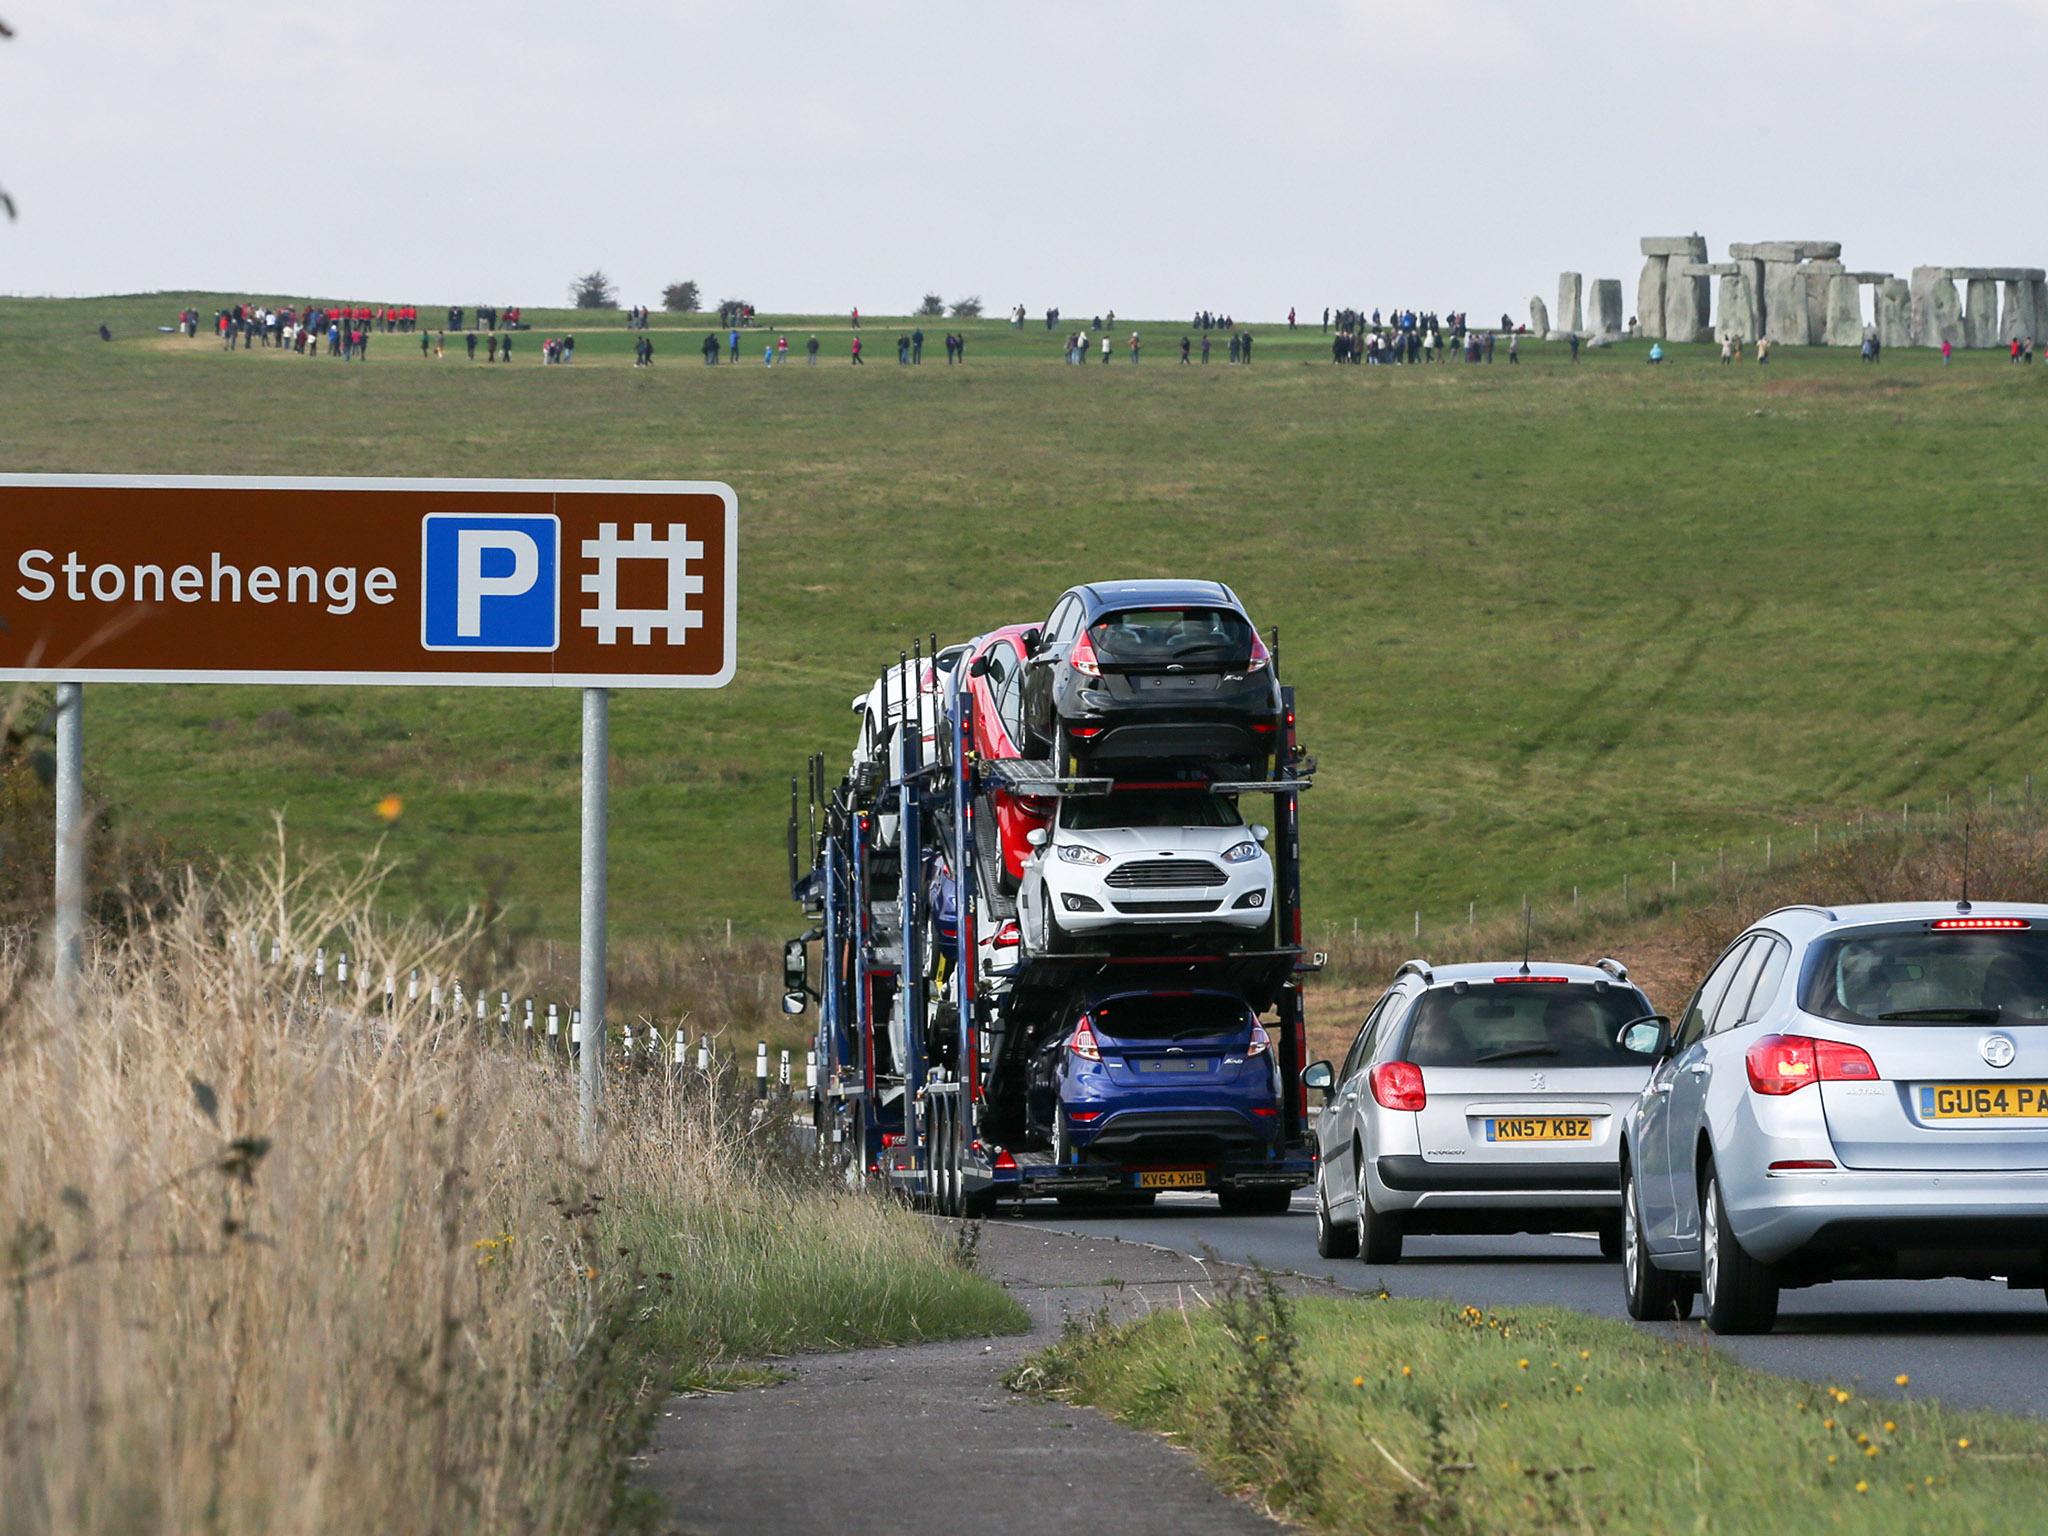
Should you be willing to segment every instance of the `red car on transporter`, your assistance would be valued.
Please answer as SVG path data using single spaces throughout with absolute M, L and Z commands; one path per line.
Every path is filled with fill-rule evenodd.
M 984 761 L 1025 757 L 1022 690 L 1026 649 L 1023 637 L 1035 626 L 1013 625 L 991 631 L 972 642 L 965 657 L 964 686 L 972 696 L 971 730 L 974 751 Z M 1054 800 L 995 791 L 992 795 L 1001 856 L 999 880 L 1006 895 L 1016 893 L 1026 859 L 1032 851 L 1027 837 L 1033 829 L 1049 827 L 1056 804 Z

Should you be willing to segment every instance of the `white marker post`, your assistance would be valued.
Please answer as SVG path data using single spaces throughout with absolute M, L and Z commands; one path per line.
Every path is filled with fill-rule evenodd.
M 583 689 L 582 738 L 580 970 L 581 1011 L 585 1022 L 579 1060 L 579 1123 L 583 1153 L 588 1160 L 596 1155 L 601 1129 L 599 1121 L 605 1048 L 608 770 L 608 691 L 600 686 Z
M 56 688 L 55 749 L 55 909 L 53 939 L 54 1004 L 60 1013 L 71 1008 L 82 963 L 86 836 L 82 775 L 82 683 L 61 681 Z

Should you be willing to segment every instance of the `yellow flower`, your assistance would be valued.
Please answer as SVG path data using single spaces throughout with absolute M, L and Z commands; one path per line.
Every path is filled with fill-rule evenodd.
M 1838 1459 L 1837 1455 L 1833 1453 L 1829 1453 L 1826 1458 L 1827 1464 L 1831 1466 L 1837 1464 Z
M 402 798 L 395 793 L 384 796 L 375 807 L 376 814 L 387 823 L 395 823 L 403 813 L 404 807 Z
M 1581 1384 L 1575 1384 L 1573 1390 L 1575 1394 L 1583 1394 L 1584 1390 L 1584 1386 Z
M 1255 1335 L 1255 1343 L 1262 1343 L 1267 1342 L 1268 1335 L 1264 1334 Z
M 1518 1360 L 1518 1369 L 1527 1370 L 1531 1362 L 1525 1357 Z
M 1583 1361 L 1587 1361 L 1591 1359 L 1590 1350 L 1582 1349 L 1579 1353 L 1579 1358 Z
M 1968 1437 L 1962 1437 L 1957 1440 L 1956 1444 L 1958 1449 L 1967 1450 L 1970 1446 L 1971 1442 Z
M 1880 1455 L 1880 1449 L 1875 1445 L 1868 1445 L 1865 1450 L 1866 1457 L 1875 1458 Z
M 1855 1491 L 1860 1494 L 1868 1492 L 1868 1485 L 1866 1481 L 1859 1479 L 1855 1486 Z
M 598 1277 L 599 1271 L 595 1266 L 586 1266 L 583 1271 L 584 1278 L 590 1280 L 594 1280 Z
M 1859 1431 L 1855 1438 L 1858 1445 L 1866 1445 L 1869 1443 L 1867 1435 Z
M 1884 1421 L 1883 1427 L 1886 1433 L 1895 1433 L 1897 1428 L 1896 1421 L 1888 1420 Z
M 1356 1387 L 1362 1387 L 1365 1383 L 1365 1378 L 1361 1375 L 1353 1378 L 1352 1386 Z
M 1904 1373 L 1900 1373 L 1893 1378 L 1896 1386 L 1905 1387 L 1910 1384 L 1910 1378 L 1908 1374 Z
M 1413 1374 L 1412 1367 L 1405 1365 L 1401 1367 L 1401 1375 L 1405 1378 L 1412 1377 Z
M 1825 1418 L 1823 1421 L 1823 1428 L 1830 1431 L 1836 1427 L 1836 1421 L 1832 1418 Z

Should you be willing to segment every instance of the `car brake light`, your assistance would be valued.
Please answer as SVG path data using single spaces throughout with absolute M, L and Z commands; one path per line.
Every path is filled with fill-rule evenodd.
M 1270 665 L 1270 654 L 1263 642 L 1254 630 L 1249 661 L 1246 669 L 1248 673 L 1258 672 Z
M 1870 1055 L 1859 1046 L 1809 1037 L 1772 1034 L 1755 1041 L 1744 1055 L 1749 1084 L 1758 1093 L 1774 1096 L 1788 1095 L 1816 1081 L 1874 1081 L 1880 1076 Z
M 1068 728 L 1068 734 L 1081 739 L 1091 739 L 1100 734 L 1103 728 L 1098 726 L 1076 726 Z
M 1370 1077 L 1371 1093 L 1378 1104 L 1391 1110 L 1420 1111 L 1426 1106 L 1426 1093 L 1421 1069 L 1412 1062 L 1396 1061 L 1381 1064 L 1373 1068 Z
M 1101 1054 L 1099 1045 L 1090 1025 L 1088 1018 L 1084 1015 L 1067 1045 L 1073 1054 L 1091 1061 L 1101 1061 Z
M 1074 671 L 1090 676 L 1101 676 L 1100 667 L 1089 634 L 1084 631 L 1076 640 L 1068 655 L 1068 662 Z
M 1015 1170 L 1018 1165 L 1012 1153 L 1007 1148 L 998 1152 L 994 1160 L 993 1167 L 998 1170 Z
M 1990 930 L 2005 931 L 2030 929 L 2030 921 L 2018 918 L 1984 917 L 1939 918 L 1930 923 L 1930 929 L 1937 931 L 1985 931 Z
M 992 946 L 998 948 L 1019 947 L 1021 940 L 1021 933 L 1018 923 L 1014 920 L 1006 920 L 998 928 L 991 941 Z
M 1267 1052 L 1271 1046 L 1270 1037 L 1261 1023 L 1253 1022 L 1249 1045 L 1246 1053 L 1248 1058 L 1258 1056 Z
M 1549 984 L 1562 985 L 1569 984 L 1569 978 L 1561 976 L 1539 975 L 1510 975 L 1493 978 L 1494 984 Z

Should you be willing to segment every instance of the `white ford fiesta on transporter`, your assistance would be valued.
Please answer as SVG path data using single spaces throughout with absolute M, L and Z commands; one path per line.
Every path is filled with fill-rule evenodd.
M 1274 881 L 1273 861 L 1262 846 L 1268 829 L 1244 823 L 1234 800 L 1197 789 L 1147 789 L 1062 799 L 1052 826 L 1030 832 L 1033 851 L 1024 866 L 1018 894 L 1023 941 L 1033 953 L 1059 953 L 1071 937 L 1107 930 L 1257 931 L 1271 923 Z
M 1714 965 L 1677 1021 L 1642 1022 L 1623 1032 L 1625 1044 L 1655 1066 L 1623 1129 L 1624 1274 L 1630 1315 L 1645 1319 L 1686 1315 L 1698 1290 L 1709 1327 L 1720 1334 L 1769 1331 L 1782 1289 L 1853 1277 L 2002 1279 L 2014 1289 L 2048 1283 L 2048 906 L 1960 902 L 1782 908 L 1745 930 Z

